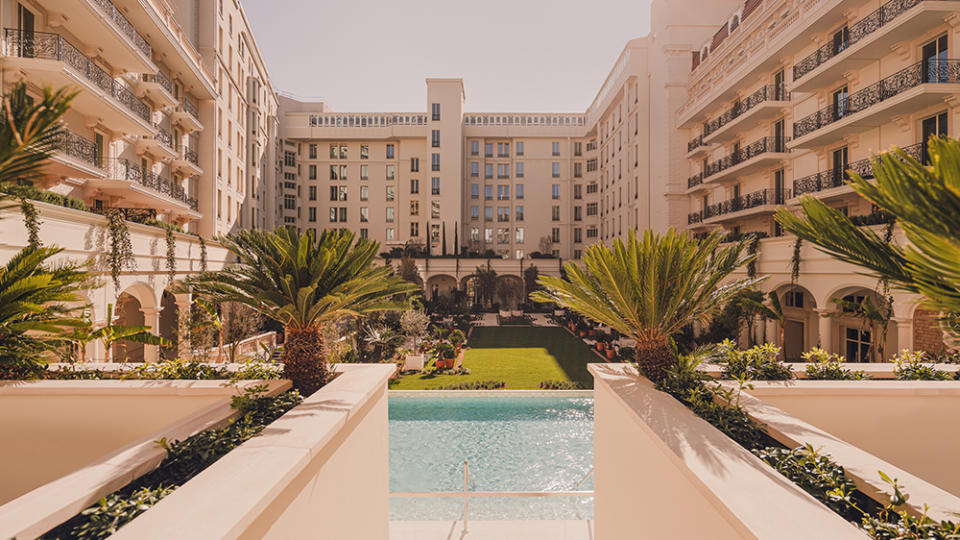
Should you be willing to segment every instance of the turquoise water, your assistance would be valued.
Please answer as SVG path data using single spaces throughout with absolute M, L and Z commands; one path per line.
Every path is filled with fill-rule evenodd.
M 390 491 L 463 491 L 463 461 L 468 461 L 473 483 L 469 488 L 476 491 L 553 491 L 577 489 L 576 484 L 593 465 L 593 398 L 516 397 L 390 397 L 389 405 Z M 592 519 L 592 498 L 574 498 L 470 498 L 469 519 Z M 459 519 L 462 512 L 462 499 L 391 499 L 391 520 L 433 520 Z M 578 489 L 593 490 L 591 477 Z

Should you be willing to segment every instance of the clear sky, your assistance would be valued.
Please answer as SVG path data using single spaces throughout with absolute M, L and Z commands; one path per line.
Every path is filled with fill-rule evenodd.
M 276 90 L 303 97 L 322 98 L 334 111 L 355 112 L 378 111 L 421 111 L 426 109 L 425 77 L 463 77 L 467 111 L 512 112 L 582 112 L 589 105 L 626 42 L 649 32 L 649 0 L 369 0 L 241 0 Z

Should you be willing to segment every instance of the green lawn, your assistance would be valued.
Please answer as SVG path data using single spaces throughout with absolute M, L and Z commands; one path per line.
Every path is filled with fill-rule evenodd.
M 592 388 L 593 380 L 586 368 L 586 363 L 602 361 L 576 338 L 563 329 L 556 327 L 475 327 L 467 344 L 469 348 L 465 354 L 463 365 L 471 370 L 470 375 L 444 375 L 434 376 L 421 374 L 407 375 L 391 382 L 390 389 L 407 390 L 425 389 L 473 381 L 496 380 L 506 381 L 506 389 L 537 389 L 541 381 L 550 380 L 577 381 L 584 388 Z

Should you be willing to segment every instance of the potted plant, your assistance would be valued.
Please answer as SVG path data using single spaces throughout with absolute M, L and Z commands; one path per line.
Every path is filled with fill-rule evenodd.
M 615 348 L 611 347 L 606 350 L 606 356 L 608 360 L 612 360 L 616 357 L 616 353 Z

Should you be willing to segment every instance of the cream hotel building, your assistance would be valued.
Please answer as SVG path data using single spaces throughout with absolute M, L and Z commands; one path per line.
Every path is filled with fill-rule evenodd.
M 788 358 L 819 344 L 854 361 L 879 361 L 866 355 L 878 333 L 839 311 L 836 301 L 884 295 L 876 282 L 781 233 L 771 215 L 779 207 L 795 208 L 802 194 L 818 197 L 869 224 L 883 221 L 844 184 L 847 168 L 869 176 L 868 156 L 896 145 L 923 159 L 922 142 L 935 133 L 956 136 L 960 66 L 957 49 L 960 2 L 953 0 L 769 0 L 652 1 L 651 33 L 627 43 L 593 100 L 582 112 L 471 111 L 468 85 L 459 78 L 427 78 L 421 111 L 338 112 L 333 105 L 278 96 L 237 0 L 0 0 L 4 32 L 3 85 L 26 80 L 35 92 L 45 85 L 76 87 L 82 91 L 67 121 L 70 132 L 41 187 L 81 199 L 90 209 L 121 208 L 182 227 L 173 278 L 163 265 L 163 229 L 132 223 L 134 263 L 123 272 L 119 289 L 110 283 L 90 293 L 97 320 L 115 303 L 127 322 L 144 321 L 162 332 L 172 327 L 189 299 L 166 292 L 172 281 L 201 268 L 197 233 L 209 241 L 209 265 L 224 263 L 213 236 L 248 227 L 343 228 L 382 242 L 384 250 L 416 243 L 435 256 L 461 254 L 465 273 L 488 260 L 510 273 L 539 253 L 563 260 L 578 259 L 588 245 L 623 237 L 630 230 L 680 228 L 699 235 L 720 227 L 732 236 L 757 233 L 758 275 L 769 275 L 762 288 L 779 292 L 786 314 L 784 345 Z M 43 240 L 65 246 L 69 256 L 103 257 L 92 233 L 107 226 L 100 214 L 43 206 Z M 887 352 L 909 347 L 939 353 L 943 340 L 932 313 L 916 308 L 916 298 L 895 292 Z M 428 286 L 456 287 L 461 280 L 420 263 Z M 6 229 L 0 239 L 5 254 L 24 245 L 27 233 Z M 772 324 L 756 331 L 774 342 L 781 339 Z M 81 222 L 85 238 L 70 231 Z

